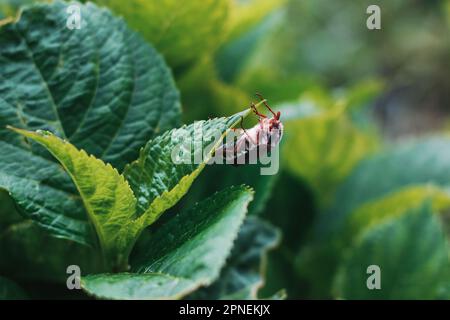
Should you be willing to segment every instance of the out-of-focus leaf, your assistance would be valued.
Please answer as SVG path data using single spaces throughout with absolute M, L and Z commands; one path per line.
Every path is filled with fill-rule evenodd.
M 187 122 L 224 115 L 236 112 L 249 105 L 250 97 L 243 91 L 236 87 L 226 84 L 219 80 L 213 62 L 209 56 L 202 59 L 178 80 L 178 85 L 182 94 L 183 100 L 183 105 L 186 111 L 184 117 Z
M 343 99 L 344 103 L 350 111 L 358 110 L 364 107 L 375 99 L 377 95 L 379 95 L 384 86 L 381 80 L 373 79 L 362 81 L 361 82 L 344 90 L 339 90 L 335 95 L 337 99 Z
M 318 116 L 292 121 L 288 121 L 285 125 L 285 139 L 282 150 L 282 159 L 289 171 L 311 184 L 323 200 L 327 201 L 336 187 L 350 172 L 357 163 L 375 149 L 377 144 L 375 137 L 360 131 L 348 118 L 342 108 L 335 108 Z
M 66 270 L 69 265 L 77 265 L 80 267 L 82 274 L 99 272 L 103 271 L 102 262 L 99 257 L 93 249 L 69 240 L 55 238 L 50 235 L 43 229 L 39 227 L 31 221 L 26 220 L 11 225 L 0 233 L 0 272 L 26 281 L 38 281 L 56 283 L 61 283 L 65 282 L 68 276 Z
M 0 190 L 0 233 L 10 225 L 14 223 L 16 223 L 22 220 L 23 219 L 20 215 L 16 210 L 14 203 L 14 202 L 8 195 L 5 191 Z
M 0 19 L 1 19 L 5 17 L 15 17 L 18 11 L 21 6 L 28 5 L 38 1 L 40 0 L 0 0 Z
M 270 296 L 263 299 L 266 300 L 284 300 L 288 297 L 286 291 L 287 290 L 281 290 Z
M 250 17 L 252 21 L 233 22 L 233 17 L 231 24 L 237 23 L 241 26 L 231 27 L 231 33 L 229 39 L 218 51 L 215 56 L 215 64 L 217 68 L 220 79 L 230 83 L 238 76 L 240 72 L 249 62 L 248 60 L 253 56 L 253 52 L 257 49 L 260 42 L 263 41 L 275 26 L 281 23 L 282 15 L 278 12 L 274 12 L 269 15 L 265 10 L 272 10 L 274 6 L 278 6 L 285 1 L 273 0 L 265 0 L 261 1 L 252 1 L 241 6 L 244 8 L 242 14 L 247 15 L 248 10 L 254 10 L 256 13 L 251 11 L 251 16 L 247 17 L 237 18 L 246 20 Z M 262 11 L 253 9 L 262 3 Z M 269 16 L 258 16 L 258 13 Z M 255 20 L 265 18 L 261 21 Z M 238 12 L 234 14 L 240 15 Z M 244 33 L 238 36 L 242 32 Z M 256 22 L 257 24 L 253 26 Z
M 6 125 L 33 130 L 47 129 L 68 140 L 75 145 L 121 169 L 125 163 L 135 159 L 141 146 L 156 134 L 179 124 L 180 111 L 178 94 L 169 70 L 158 53 L 135 34 L 129 31 L 124 22 L 113 17 L 107 10 L 98 8 L 92 4 L 80 5 L 82 18 L 81 29 L 70 30 L 66 25 L 68 3 L 56 2 L 49 5 L 43 4 L 30 7 L 23 11 L 19 21 L 1 26 L 0 34 L 0 147 L 3 151 L 0 157 L 0 188 L 6 189 L 26 216 L 36 221 L 54 235 L 91 245 L 94 241 L 81 201 L 68 175 L 48 155 L 41 146 L 25 143 L 22 138 L 6 129 Z
M 234 85 L 247 92 L 260 92 L 269 97 L 272 103 L 280 103 L 288 101 L 293 101 L 297 99 L 301 93 L 317 86 L 318 81 L 312 76 L 299 76 L 295 75 L 289 76 L 286 75 L 280 76 L 276 70 L 272 69 L 257 69 L 254 73 L 248 74 L 243 71 L 239 73 Z M 246 60 L 252 61 L 253 57 L 251 56 Z M 261 50 L 258 46 L 254 51 L 259 51 Z
M 280 111 L 281 116 L 283 122 L 295 121 L 300 119 L 318 116 L 318 115 L 324 111 L 315 104 L 307 100 L 303 100 L 299 102 L 289 103 L 285 103 L 278 106 L 277 111 Z
M 442 212 L 450 207 L 450 194 L 432 185 L 426 186 L 413 186 L 404 188 L 377 200 L 367 202 L 354 211 L 349 217 L 348 226 L 343 235 L 350 237 L 356 237 L 361 232 L 367 229 L 375 226 L 385 221 L 385 220 L 394 218 L 404 213 L 409 209 L 412 209 L 418 206 L 426 200 L 430 200 L 432 205 L 433 212 Z
M 445 6 L 447 17 L 447 21 L 450 27 L 450 1 L 448 0 L 445 2 Z
M 448 202 L 446 188 L 450 180 L 448 173 L 449 154 L 445 151 L 450 148 L 450 141 L 445 138 L 430 138 L 417 142 L 409 143 L 405 145 L 394 146 L 362 162 L 338 189 L 333 204 L 319 216 L 314 227 L 310 244 L 302 250 L 297 258 L 297 269 L 307 278 L 315 278 L 322 274 L 327 275 L 320 277 L 320 281 L 313 282 L 316 297 L 323 297 L 327 295 L 331 286 L 331 279 L 329 275 L 333 275 L 345 249 L 352 244 L 356 237 L 370 226 L 375 227 L 391 218 L 404 214 L 405 210 L 417 205 L 426 198 L 431 199 L 435 210 L 440 211 L 447 208 Z M 440 186 L 445 189 L 440 189 L 435 186 Z
M 181 208 L 185 207 L 189 207 L 208 196 L 208 190 L 219 190 L 229 186 L 245 184 L 251 187 L 255 192 L 253 201 L 251 203 L 248 210 L 248 215 L 258 215 L 262 213 L 267 205 L 278 179 L 279 174 L 271 175 L 261 175 L 261 169 L 262 165 L 247 165 L 238 166 L 229 165 L 211 166 L 207 166 L 201 175 L 197 178 L 196 182 L 189 191 L 189 197 L 185 197 L 177 206 Z
M 299 278 L 298 273 L 295 267 L 295 258 L 299 249 L 304 247 L 309 235 L 314 217 L 317 213 L 316 199 L 313 192 L 306 183 L 294 177 L 287 172 L 281 171 L 267 204 L 261 216 L 283 231 L 281 244 L 268 254 L 268 261 L 267 274 L 265 284 L 261 291 L 261 297 L 272 295 L 275 291 L 285 288 L 287 292 L 288 297 L 292 299 L 307 298 L 309 286 L 307 280 L 317 282 L 323 277 L 308 277 L 306 280 Z M 295 189 L 295 194 L 289 191 Z
M 6 278 L 0 276 L 0 300 L 20 300 L 27 299 L 27 295 L 25 293 L 18 285 L 11 281 Z
M 282 171 L 277 174 L 279 176 L 276 181 L 271 193 L 268 198 L 267 203 L 263 211 L 260 215 L 278 228 L 283 230 L 282 241 L 282 247 L 287 247 L 290 251 L 295 252 L 304 244 L 312 224 L 313 218 L 317 213 L 317 205 L 315 196 L 309 185 L 304 181 L 302 181 L 293 176 L 286 171 Z M 290 190 L 295 190 L 295 195 L 291 194 Z
M 341 247 L 331 241 L 326 243 L 321 242 L 317 243 L 316 242 L 306 243 L 289 262 L 295 270 L 295 274 L 298 278 L 297 282 L 301 284 L 301 293 L 303 298 L 314 299 L 333 299 L 331 288 L 341 256 Z
M 64 282 L 67 277 L 66 269 L 68 265 L 74 264 L 79 265 L 82 271 L 87 273 L 98 272 L 102 270 L 101 262 L 98 257 L 91 248 L 63 239 L 58 239 L 51 236 L 46 231 L 30 221 L 25 220 L 16 210 L 13 200 L 4 192 L 0 192 L 0 273 L 11 276 L 17 279 L 34 282 L 39 281 L 46 281 L 52 283 L 57 283 Z M 37 297 L 42 297 L 41 291 Z
M 133 0 L 124 2 L 120 0 L 96 0 L 95 2 L 106 6 L 125 18 L 130 26 L 141 34 L 163 54 L 171 66 L 176 67 L 186 63 L 192 62 L 203 55 L 216 49 L 225 38 L 227 33 L 227 21 L 229 6 L 229 0 L 192 0 L 181 3 L 177 0 L 167 0 L 149 1 Z
M 449 167 L 450 159 L 450 140 L 442 137 L 434 137 L 392 146 L 387 150 L 383 151 L 364 161 L 359 165 L 337 190 L 334 203 L 330 209 L 319 218 L 316 232 L 317 238 L 328 237 L 342 229 L 347 220 L 349 214 L 365 203 L 379 199 L 399 189 L 414 185 L 433 184 L 444 187 L 448 186 L 450 181 Z
M 258 289 L 264 284 L 267 251 L 273 248 L 279 241 L 280 234 L 274 227 L 256 217 L 249 217 L 243 225 L 235 242 L 233 249 L 225 267 L 222 271 L 218 279 L 210 286 L 196 292 L 192 297 L 196 299 L 258 299 Z
M 437 116 L 428 110 L 442 110 L 442 101 L 448 101 L 449 79 L 444 71 L 449 69 L 447 58 L 450 52 L 450 43 L 446 33 L 445 16 L 443 9 L 444 1 L 422 1 L 412 6 L 408 0 L 390 1 L 379 1 L 382 11 L 382 26 L 391 26 L 380 33 L 365 27 L 367 17 L 366 8 L 374 3 L 369 0 L 358 1 L 344 0 L 330 4 L 328 0 L 290 0 L 282 18 L 283 23 L 267 37 L 249 59 L 238 78 L 239 87 L 248 90 L 255 87 L 268 88 L 274 84 L 286 83 L 286 79 L 300 79 L 290 84 L 301 83 L 301 79 L 310 79 L 327 87 L 346 86 L 351 83 L 358 83 L 377 74 L 383 76 L 388 84 L 386 92 L 376 111 L 386 126 L 384 128 L 387 135 L 411 133 L 437 127 L 443 117 Z M 408 35 L 408 30 L 413 27 L 416 31 L 413 37 Z M 282 85 L 274 91 L 282 92 Z
M 234 187 L 222 191 L 201 202 L 191 209 L 180 213 L 170 218 L 167 222 L 152 230 L 150 235 L 145 242 L 141 242 L 134 252 L 131 264 L 133 273 L 129 274 L 109 275 L 96 275 L 84 277 L 82 281 L 83 288 L 90 294 L 100 297 L 107 298 L 147 299 L 154 298 L 180 298 L 189 293 L 200 286 L 210 285 L 218 276 L 232 248 L 233 242 L 244 219 L 247 207 L 252 198 L 252 191 L 245 187 Z
M 322 81 L 332 84 L 347 82 L 361 79 L 376 73 L 376 68 L 380 66 L 390 67 L 397 66 L 404 59 L 410 59 L 409 54 L 420 60 L 426 58 L 430 63 L 430 54 L 427 55 L 420 51 L 435 45 L 434 41 L 440 42 L 438 51 L 445 50 L 446 39 L 441 35 L 434 34 L 442 25 L 443 16 L 431 5 L 423 3 L 411 7 L 407 0 L 393 2 L 384 0 L 381 5 L 383 9 L 382 25 L 391 25 L 390 29 L 382 35 L 365 27 L 367 16 L 365 12 L 369 5 L 374 4 L 367 0 L 357 2 L 346 0 L 330 4 L 327 0 L 290 0 L 284 12 L 283 23 L 267 40 L 265 45 L 255 52 L 252 63 L 247 69 L 245 73 L 250 74 L 262 69 L 276 69 L 279 75 L 314 75 Z M 417 24 L 420 19 L 420 33 L 413 37 L 404 36 L 407 29 L 412 25 Z M 384 47 L 378 44 L 385 43 Z M 393 55 L 393 51 L 398 54 Z
M 449 250 L 446 238 L 437 216 L 433 215 L 430 205 L 422 205 L 398 217 L 369 229 L 358 238 L 354 247 L 350 249 L 348 258 L 344 263 L 337 278 L 336 290 L 338 296 L 347 299 L 437 299 L 442 281 L 448 279 L 450 267 L 448 254 Z M 381 290 L 369 290 L 367 286 L 368 275 L 366 271 L 369 265 L 376 265 L 380 267 Z
M 287 0 L 252 0 L 248 1 L 236 0 L 231 0 L 230 15 L 229 19 L 230 29 L 230 33 L 227 40 L 231 40 L 241 35 L 262 21 L 270 13 L 283 5 Z

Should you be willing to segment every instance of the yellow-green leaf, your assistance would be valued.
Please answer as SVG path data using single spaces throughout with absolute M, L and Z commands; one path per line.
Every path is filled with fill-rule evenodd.
M 89 217 L 97 233 L 99 243 L 106 263 L 108 268 L 126 268 L 128 253 L 133 240 L 128 234 L 128 227 L 135 214 L 136 200 L 130 187 L 124 177 L 118 173 L 116 169 L 93 156 L 89 156 L 84 150 L 79 150 L 68 142 L 57 137 L 51 133 L 43 131 L 33 132 L 20 129 L 12 128 L 16 132 L 42 145 L 49 150 L 69 174 L 74 182 L 81 197 Z
M 251 28 L 258 23 L 274 10 L 282 6 L 287 0 L 255 0 L 247 1 L 231 0 L 230 14 L 229 21 L 230 28 L 229 40 L 239 36 Z
M 360 160 L 375 149 L 376 141 L 374 137 L 363 132 L 354 125 L 342 108 L 332 108 L 331 110 L 318 115 L 297 120 L 288 121 L 285 126 L 286 137 L 282 152 L 282 156 L 288 170 L 311 184 L 323 199 L 328 199 L 334 189 L 349 173 Z
M 348 232 L 343 233 L 354 236 L 367 229 L 381 223 L 386 220 L 395 218 L 405 213 L 408 209 L 412 209 L 418 207 L 427 199 L 431 201 L 432 208 L 433 212 L 441 212 L 450 207 L 450 195 L 440 188 L 432 185 L 421 186 L 416 186 L 406 187 L 384 197 L 383 198 L 367 202 L 354 211 L 349 217 L 348 226 Z
M 96 0 L 95 2 L 107 6 L 119 15 L 123 16 L 130 26 L 141 34 L 159 50 L 166 58 L 171 66 L 176 66 L 193 61 L 204 54 L 213 50 L 224 40 L 229 4 L 229 0 L 192 0 L 180 2 L 179 0 L 131 0 L 127 1 L 117 0 Z

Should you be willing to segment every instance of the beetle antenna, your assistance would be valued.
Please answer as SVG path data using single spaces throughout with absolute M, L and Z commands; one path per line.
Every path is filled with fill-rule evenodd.
M 264 99 L 260 93 L 256 93 L 256 95 L 264 104 L 268 109 L 274 116 L 275 117 L 277 117 L 277 113 L 276 115 L 275 112 L 271 109 L 266 100 L 267 99 Z

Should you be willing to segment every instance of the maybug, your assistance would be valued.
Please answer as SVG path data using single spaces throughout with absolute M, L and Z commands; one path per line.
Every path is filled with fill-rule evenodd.
M 245 163 L 249 163 L 249 159 L 253 156 L 253 159 L 257 159 L 261 153 L 262 149 L 266 152 L 271 152 L 271 149 L 276 147 L 282 138 L 284 126 L 280 120 L 280 112 L 275 113 L 261 95 L 257 94 L 258 98 L 262 101 L 268 110 L 272 113 L 273 117 L 268 117 L 258 111 L 254 103 L 252 103 L 251 107 L 255 115 L 259 117 L 259 122 L 253 127 L 249 129 L 243 128 L 242 124 L 243 118 L 241 118 L 241 129 L 234 129 L 235 139 L 232 143 L 224 143 L 216 150 L 215 154 L 223 157 L 226 163 L 230 163 L 236 165 Z

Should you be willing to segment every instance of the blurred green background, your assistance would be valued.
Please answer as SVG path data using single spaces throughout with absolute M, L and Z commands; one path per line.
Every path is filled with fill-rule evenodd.
M 96 0 L 98 4 L 109 7 L 162 53 L 172 69 L 181 94 L 185 122 L 232 114 L 249 106 L 256 92 L 261 92 L 273 107 L 281 112 L 285 133 L 281 146 L 281 169 L 276 176 L 261 176 L 257 167 L 209 166 L 177 207 L 191 204 L 226 186 L 245 183 L 257 190 L 249 215 L 257 215 L 275 225 L 282 232 L 282 242 L 269 255 L 265 265 L 266 279 L 260 296 L 267 296 L 285 287 L 289 298 L 398 299 L 450 299 L 450 272 L 448 239 L 450 235 L 450 138 L 448 134 L 450 103 L 450 1 L 436 0 L 336 0 L 160 0 Z M 368 265 L 380 265 L 382 290 L 368 290 L 366 285 Z M 368 30 L 366 9 L 372 3 L 381 7 L 381 30 Z M 29 0 L 0 0 L 0 16 L 14 16 L 20 5 L 34 2 Z M 18 246 L 17 240 L 3 235 L 5 247 Z

